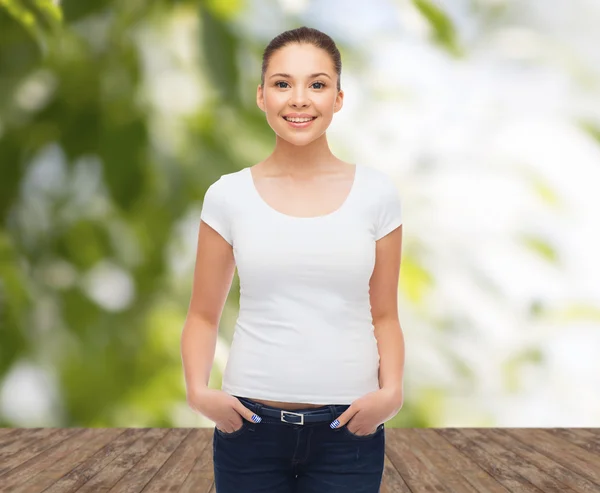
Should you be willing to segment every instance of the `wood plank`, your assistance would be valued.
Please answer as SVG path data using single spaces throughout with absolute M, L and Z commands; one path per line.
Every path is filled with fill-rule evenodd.
M 4 460 L 25 448 L 31 446 L 34 441 L 46 438 L 50 435 L 55 433 L 59 430 L 56 428 L 33 428 L 29 429 L 21 429 L 15 434 L 13 439 L 0 447 L 0 464 L 4 464 Z
M 51 447 L 47 448 L 4 474 L 0 478 L 1 492 L 12 492 L 12 488 L 21 483 L 28 480 L 30 477 L 47 468 L 63 457 L 73 453 L 78 448 L 82 446 L 83 442 L 93 436 L 93 429 L 77 428 L 72 430 L 66 438 L 55 443 Z M 55 435 L 52 435 L 48 438 L 51 440 Z
M 580 428 L 546 428 L 545 431 L 579 446 L 590 453 L 600 455 L 600 428 L 596 433 Z
M 0 463 L 0 484 L 2 484 L 1 479 L 3 475 L 41 453 L 45 450 L 49 449 L 73 435 L 82 432 L 83 428 L 63 428 L 61 429 L 53 428 L 54 432 L 44 439 L 35 442 L 26 448 L 19 451 L 11 455 L 4 457 Z
M 421 437 L 419 430 L 412 428 L 402 430 L 402 438 L 405 442 L 407 446 L 419 459 L 439 480 L 448 490 L 454 493 L 478 493 L 478 490 L 468 483 L 458 470 L 454 466 L 452 460 L 455 454 L 445 454 L 439 451 L 428 442 Z
M 396 468 L 386 452 L 384 460 L 384 468 L 380 492 L 381 493 L 411 492 L 406 484 L 400 473 Z M 386 429 L 386 443 L 390 438 L 389 430 Z
M 144 489 L 144 493 L 162 493 L 168 490 L 173 491 L 179 491 L 186 478 L 189 474 L 201 453 L 208 445 L 205 434 L 199 429 L 192 429 L 188 428 L 189 433 L 159 470 L 153 478 L 151 483 Z
M 381 493 L 418 493 L 422 492 L 475 493 L 482 491 L 488 493 L 525 492 L 600 493 L 600 429 L 592 428 L 460 428 L 408 429 L 386 429 L 386 451 Z M 66 493 L 151 492 L 215 493 L 213 470 L 213 446 L 214 427 L 206 428 L 32 428 L 0 429 L 0 481 L 0 493 Z
M 213 451 L 213 439 L 214 427 L 198 429 L 202 437 L 202 441 L 206 442 L 206 446 L 202 449 L 179 491 L 179 493 L 205 493 L 210 491 L 214 491 L 214 474 Z
M 90 479 L 95 476 L 108 465 L 118 456 L 126 450 L 141 436 L 146 432 L 146 429 L 128 428 L 120 428 L 122 433 L 117 436 L 86 460 L 81 462 L 44 491 L 44 493 L 69 493 L 77 490 Z
M 148 453 L 109 490 L 110 492 L 127 493 L 141 492 L 153 478 L 156 473 L 169 458 L 179 445 L 190 432 L 190 428 L 171 428 L 165 435 Z
M 438 450 L 440 454 L 444 455 L 453 463 L 455 468 L 459 471 L 466 481 L 478 491 L 489 493 L 506 493 L 510 491 L 503 486 L 498 481 L 479 466 L 468 454 L 466 455 L 443 437 L 437 428 L 427 428 L 423 429 L 416 429 L 419 435 L 424 441 L 428 442 L 432 449 Z
M 495 428 L 486 430 L 486 433 L 490 436 L 497 442 L 522 457 L 530 463 L 544 470 L 551 475 L 564 484 L 568 485 L 571 489 L 580 493 L 598 493 L 597 486 L 593 483 L 582 477 L 560 463 L 553 460 L 545 454 L 538 452 L 535 448 L 531 446 L 516 440 L 504 430 Z
M 0 448 L 6 446 L 11 443 L 23 433 L 29 433 L 27 432 L 33 428 L 1 428 L 5 431 L 0 435 Z
M 494 441 L 492 434 L 488 433 L 486 429 L 478 428 L 462 428 L 461 433 L 470 440 L 475 443 L 491 457 L 495 459 L 497 467 L 515 472 L 538 488 L 543 492 L 556 493 L 574 493 L 574 490 L 568 486 L 547 473 L 545 468 L 531 463 L 508 448 L 503 444 Z
M 100 472 L 77 490 L 77 493 L 106 493 L 150 451 L 168 432 L 169 428 L 152 428 L 148 429 L 139 429 L 143 432 L 131 446 Z
M 94 428 L 92 434 L 88 440 L 80 440 L 80 447 L 77 448 L 77 452 L 65 455 L 53 463 L 51 467 L 46 468 L 31 477 L 27 481 L 12 488 L 11 493 L 31 493 L 44 491 L 62 477 L 86 461 L 89 457 L 94 455 L 108 443 L 124 433 L 126 429 L 120 428 Z
M 520 429 L 505 429 L 504 431 L 522 443 L 531 444 L 532 447 L 580 475 L 595 484 L 600 492 L 600 456 L 589 452 L 576 445 L 574 445 L 563 439 L 555 436 L 542 429 L 518 428 Z
M 395 467 L 399 472 L 407 486 L 406 490 L 402 489 L 401 492 L 413 493 L 428 492 L 451 492 L 444 487 L 443 481 L 436 477 L 410 448 L 406 442 L 407 428 L 396 429 L 397 433 L 390 433 L 390 438 L 386 438 L 386 451 L 388 456 Z
M 14 433 L 18 433 L 23 429 L 21 428 L 0 428 L 0 448 L 2 445 L 2 443 L 5 437 Z
M 436 431 L 439 434 L 460 451 L 465 456 L 480 467 L 508 490 L 513 491 L 532 493 L 540 493 L 541 490 L 530 483 L 523 477 L 513 471 L 497 467 L 495 459 L 475 442 L 466 437 L 461 428 L 456 428 L 437 428 Z

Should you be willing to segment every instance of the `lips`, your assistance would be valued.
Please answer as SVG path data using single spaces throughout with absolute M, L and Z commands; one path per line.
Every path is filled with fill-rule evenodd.
M 313 117 L 313 119 L 309 120 L 309 121 L 297 123 L 286 120 L 283 116 L 282 118 L 287 124 L 296 129 L 301 129 L 306 128 L 312 125 L 312 124 L 316 119 L 318 117 Z
M 292 118 L 300 118 L 305 119 L 310 117 L 289 117 Z M 289 120 L 288 120 L 284 115 L 283 118 L 287 121 L 291 121 Z M 313 120 L 316 119 L 316 116 L 310 118 Z M 304 122 L 299 122 L 302 123 L 306 123 Z M 298 123 L 297 121 L 296 123 Z

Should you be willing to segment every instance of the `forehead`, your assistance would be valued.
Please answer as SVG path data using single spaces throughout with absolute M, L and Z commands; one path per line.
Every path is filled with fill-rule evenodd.
M 332 68 L 332 62 L 328 54 L 325 50 L 315 47 L 314 45 L 293 43 L 278 50 L 273 54 L 268 68 L 268 72 L 287 72 L 293 75 L 300 75 L 306 72 L 307 74 L 319 71 L 327 72 L 331 72 Z

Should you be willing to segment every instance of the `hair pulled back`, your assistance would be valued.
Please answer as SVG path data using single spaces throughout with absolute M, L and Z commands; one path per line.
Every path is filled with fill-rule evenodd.
M 261 86 L 264 90 L 265 75 L 271 58 L 276 51 L 286 46 L 294 43 L 303 44 L 310 44 L 326 51 L 332 60 L 337 76 L 337 90 L 340 91 L 341 87 L 341 73 L 342 65 L 340 52 L 332 38 L 326 34 L 316 29 L 303 26 L 298 28 L 286 31 L 281 33 L 271 40 L 263 52 L 261 78 Z

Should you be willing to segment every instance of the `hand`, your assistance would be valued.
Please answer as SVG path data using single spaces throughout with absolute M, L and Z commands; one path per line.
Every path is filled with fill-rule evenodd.
M 374 433 L 379 425 L 396 415 L 402 404 L 402 396 L 387 389 L 381 389 L 367 394 L 352 402 L 349 408 L 340 415 L 332 424 L 337 421 L 340 423 L 335 427 L 338 428 L 348 423 L 347 429 L 352 433 L 358 435 L 368 435 Z
M 189 392 L 187 400 L 188 404 L 191 408 L 215 422 L 215 427 L 226 433 L 231 433 L 240 429 L 243 424 L 242 418 L 252 422 L 260 422 L 261 418 L 257 416 L 256 419 L 251 419 L 255 414 L 245 406 L 235 397 L 221 390 L 204 388 L 194 392 Z

